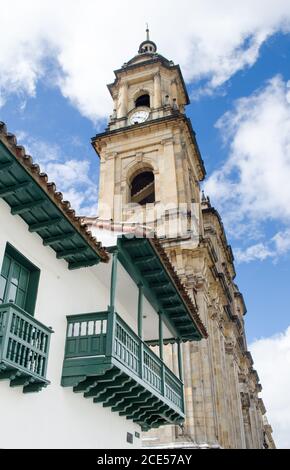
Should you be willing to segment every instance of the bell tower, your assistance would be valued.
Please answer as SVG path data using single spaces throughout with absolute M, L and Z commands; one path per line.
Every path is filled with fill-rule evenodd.
M 100 159 L 99 220 L 112 220 L 117 223 L 134 222 L 145 225 L 151 225 L 159 235 L 166 235 L 164 221 L 166 214 L 177 214 L 181 207 L 184 212 L 194 203 L 200 201 L 199 182 L 205 177 L 205 170 L 190 121 L 185 114 L 185 108 L 189 103 L 189 99 L 180 67 L 157 52 L 157 45 L 149 38 L 149 28 L 146 32 L 146 40 L 141 43 L 137 55 L 127 62 L 119 69 L 115 71 L 115 81 L 107 86 L 113 101 L 113 110 L 106 131 L 95 136 L 91 141 Z M 157 230 L 155 225 L 158 221 Z
M 144 438 L 148 445 L 185 447 L 262 448 L 266 435 L 270 436 L 267 442 L 272 442 L 269 430 L 263 423 L 264 405 L 258 394 L 261 389 L 258 376 L 253 367 L 253 360 L 247 348 L 243 320 L 246 310 L 242 295 L 235 283 L 235 270 L 232 250 L 228 244 L 221 217 L 205 196 L 200 197 L 200 182 L 205 176 L 204 166 L 190 121 L 185 112 L 189 99 L 180 68 L 157 52 L 157 45 L 150 39 L 148 27 L 145 40 L 140 45 L 138 54 L 116 71 L 114 82 L 108 86 L 114 104 L 107 129 L 93 138 L 92 143 L 100 159 L 99 217 L 87 221 L 91 227 L 119 227 L 119 223 L 124 224 L 120 230 L 124 233 L 142 225 L 153 230 L 161 242 L 180 279 L 185 287 L 209 333 L 208 339 L 198 342 L 188 342 L 182 345 L 185 395 L 186 419 L 183 427 L 167 427 L 157 432 L 153 430 Z M 174 371 L 177 366 L 177 352 L 173 345 L 167 345 L 164 354 Z M 181 235 L 179 229 L 180 215 L 182 220 Z M 193 228 L 192 222 L 196 217 L 197 222 Z

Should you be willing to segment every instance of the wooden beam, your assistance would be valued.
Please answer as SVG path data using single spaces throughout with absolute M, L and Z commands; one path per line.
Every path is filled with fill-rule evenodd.
M 89 247 L 80 247 L 78 248 L 71 249 L 60 251 L 62 252 L 57 252 L 57 259 L 63 259 L 80 254 L 84 253 L 88 248 Z
M 95 259 L 86 259 L 82 261 L 77 262 L 73 262 L 69 263 L 69 270 L 74 270 L 87 267 L 91 267 L 94 266 L 100 262 L 100 258 L 96 257 Z
M 182 356 L 181 345 L 181 341 L 179 338 L 177 342 L 178 346 L 178 361 L 179 377 L 181 382 L 183 382 L 183 369 Z
M 16 378 L 10 382 L 10 387 L 22 386 L 29 385 L 33 379 L 30 377 L 26 375 L 27 376 L 21 376 L 23 377 Z
M 35 382 L 37 383 L 32 383 L 23 387 L 23 393 L 39 392 L 42 388 L 47 386 L 47 384 L 45 383 Z
M 130 393 L 130 392 L 138 387 L 137 383 L 132 379 L 131 379 L 129 383 L 123 384 L 122 389 L 123 390 L 117 391 L 119 390 L 115 391 L 114 396 L 110 397 L 108 397 L 105 399 L 102 397 L 93 399 L 96 404 L 102 401 L 103 401 L 103 407 L 111 407 L 117 404 L 127 397 L 128 393 Z
M 70 233 L 55 235 L 57 236 L 50 237 L 43 239 L 43 245 L 46 246 L 50 246 L 56 243 L 67 240 L 72 238 L 77 234 L 74 232 L 70 232 Z
M 134 419 L 136 415 L 138 415 L 143 414 L 142 410 L 148 408 L 150 409 L 159 402 L 159 398 L 158 398 L 154 396 L 151 398 L 145 399 L 143 403 L 138 404 L 138 403 L 134 401 L 134 403 L 124 412 L 119 412 L 120 416 L 126 415 L 127 419 Z
M 112 268 L 111 273 L 111 277 L 110 296 L 110 309 L 113 310 L 115 309 L 116 286 L 117 282 L 117 273 L 118 255 L 118 251 L 116 248 L 113 253 Z
M 143 284 L 141 283 L 139 284 L 138 285 L 138 335 L 143 341 Z
M 181 302 L 173 304 L 167 304 L 163 305 L 163 309 L 166 310 L 175 310 L 175 311 L 181 308 L 182 306 Z
M 31 185 L 31 183 L 30 181 L 26 181 L 28 182 L 19 183 L 5 187 L 0 189 L 0 197 L 5 197 L 16 193 L 16 192 L 26 188 Z
M 155 289 L 168 288 L 166 287 L 170 286 L 170 282 L 168 281 L 164 282 L 157 283 L 159 282 L 151 283 L 149 285 L 151 289 Z
M 44 199 L 40 199 L 42 200 L 38 200 L 23 204 L 18 205 L 11 208 L 11 211 L 12 215 L 19 215 L 32 210 L 37 207 L 41 206 L 42 205 L 46 202 Z
M 154 277 L 161 274 L 162 272 L 163 274 L 163 270 L 161 269 L 154 269 L 156 270 L 142 272 L 142 274 L 145 278 L 149 278 Z
M 61 217 L 56 217 L 58 218 L 51 219 L 38 223 L 33 224 L 29 226 L 29 232 L 37 232 L 41 230 L 58 224 L 63 220 Z
M 158 298 L 160 301 L 164 301 L 172 299 L 178 298 L 178 296 L 176 292 L 172 292 L 174 293 L 162 294 L 164 295 L 159 295 Z
M 127 416 L 133 414 L 137 411 L 139 412 L 139 411 L 141 407 L 143 408 L 147 406 L 148 402 L 151 403 L 153 400 L 157 402 L 158 398 L 150 392 L 146 390 L 145 390 L 143 395 L 135 399 L 128 404 L 127 405 L 128 401 L 126 403 L 124 407 L 124 411 L 119 411 L 120 416 Z
M 115 402 L 112 406 L 112 411 L 115 412 L 122 411 L 125 407 L 126 409 L 126 404 L 129 399 L 129 405 L 136 398 L 138 398 L 145 393 L 143 387 L 137 383 L 135 382 L 136 385 L 133 388 L 133 390 L 127 393 L 123 396 L 116 397 L 116 401 Z
M 187 315 L 183 312 L 181 313 L 178 314 L 178 313 L 171 315 L 170 314 L 170 319 L 175 321 L 176 320 L 180 319 L 185 317 Z
M 139 256 L 141 257 L 133 258 L 132 259 L 135 264 L 151 263 L 149 262 L 151 262 L 157 259 L 156 258 L 155 256 L 143 256 L 145 257 Z
M 162 362 L 163 360 L 163 317 L 162 312 L 160 312 L 158 313 L 159 317 L 159 356 Z
M 161 393 L 164 397 L 165 393 L 165 366 L 163 361 L 164 357 L 163 350 L 163 314 L 160 310 L 160 312 L 158 312 L 159 316 L 159 355 L 161 362 L 162 360 L 161 367 Z
M 147 400 L 153 396 L 151 393 L 142 387 L 142 388 L 137 389 L 126 396 L 126 399 L 123 400 L 116 405 L 112 407 L 112 411 L 119 412 L 126 414 L 126 410 L 132 406 L 132 403 L 143 403 Z
M 153 407 L 149 407 L 139 414 L 139 415 L 138 419 L 134 418 L 133 421 L 140 421 L 147 422 L 153 420 L 151 419 L 156 419 L 156 415 L 158 415 L 158 419 L 162 418 L 162 416 L 159 416 L 165 414 L 164 415 L 166 416 L 166 412 L 168 409 L 169 405 L 165 404 L 160 400 L 156 403 L 155 403 Z M 152 418 L 152 416 L 155 416 L 155 418 Z
M 96 386 L 89 391 L 84 393 L 84 397 L 86 398 L 93 397 L 98 398 L 101 394 L 103 398 L 105 400 L 106 400 L 114 395 L 118 390 L 122 389 L 122 386 L 129 382 L 131 380 L 129 376 L 125 375 L 122 375 L 118 374 L 117 376 L 110 381 L 103 382 L 99 382 Z
M 143 245 L 147 243 L 147 240 L 143 238 L 133 238 L 129 239 L 120 239 L 121 245 L 124 245 L 124 247 L 136 247 Z
M 141 339 L 139 351 L 139 375 L 142 380 L 143 376 L 143 363 L 144 355 L 143 334 L 143 284 L 139 282 L 138 287 L 139 290 L 138 295 L 138 335 Z
M 92 377 L 88 377 L 77 385 L 73 387 L 73 391 L 76 393 L 82 393 L 88 391 L 96 385 L 97 385 L 98 381 L 98 377 L 94 377 L 96 376 Z
M 14 165 L 14 162 L 12 161 L 8 161 L 10 162 L 1 163 L 0 166 L 0 173 L 10 168 Z
M 192 324 L 192 322 L 188 317 L 184 316 L 184 318 L 179 318 L 175 319 L 175 324 L 177 324 L 178 328 L 182 327 L 184 324 L 184 326 L 188 325 L 186 326 L 191 326 Z

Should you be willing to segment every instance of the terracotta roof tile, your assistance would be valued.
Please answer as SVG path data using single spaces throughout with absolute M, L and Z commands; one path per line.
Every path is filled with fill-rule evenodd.
M 109 255 L 107 252 L 88 229 L 88 225 L 84 222 L 84 218 L 77 216 L 69 201 L 63 200 L 63 194 L 57 190 L 55 183 L 48 181 L 48 175 L 40 170 L 39 164 L 34 163 L 31 155 L 27 155 L 24 147 L 17 144 L 17 140 L 15 136 L 7 131 L 6 124 L 0 121 L 0 139 L 5 146 L 7 147 L 17 160 L 31 176 L 35 181 L 44 191 L 50 199 L 64 215 L 74 227 L 105 263 L 109 260 Z

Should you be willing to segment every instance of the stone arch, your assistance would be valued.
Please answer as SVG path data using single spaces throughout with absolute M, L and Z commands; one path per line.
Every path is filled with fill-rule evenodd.
M 144 205 L 148 203 L 154 203 L 156 198 L 155 181 L 156 170 L 152 164 L 147 161 L 143 161 L 141 162 L 134 162 L 127 170 L 126 176 L 127 188 L 127 202 L 131 202 L 141 204 L 139 205 Z
M 149 107 L 151 106 L 152 98 L 150 91 L 150 90 L 142 88 L 136 91 L 133 96 L 133 100 L 135 107 L 141 106 L 145 106 Z M 138 101 L 144 101 L 144 103 L 142 104 L 138 104 Z

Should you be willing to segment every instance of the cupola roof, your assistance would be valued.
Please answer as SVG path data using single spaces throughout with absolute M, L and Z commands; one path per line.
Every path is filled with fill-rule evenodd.
M 146 40 L 141 43 L 139 47 L 138 53 L 140 54 L 149 53 L 155 53 L 157 52 L 157 48 L 156 44 L 152 41 L 150 39 L 150 34 L 148 25 L 147 24 L 146 33 Z

